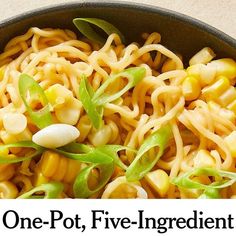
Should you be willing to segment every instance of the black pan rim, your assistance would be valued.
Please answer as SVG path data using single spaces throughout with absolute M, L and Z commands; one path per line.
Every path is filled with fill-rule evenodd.
M 90 7 L 95 8 L 112 8 L 125 9 L 145 12 L 157 14 L 161 15 L 165 17 L 169 17 L 175 20 L 191 25 L 196 28 L 207 32 L 233 47 L 236 48 L 236 40 L 232 37 L 218 29 L 206 23 L 192 17 L 167 9 L 151 5 L 140 3 L 136 3 L 125 1 L 119 2 L 121 1 L 108 1 L 104 0 L 99 2 L 88 0 L 90 1 L 73 2 L 58 4 L 51 6 L 42 7 L 37 9 L 31 10 L 20 14 L 4 20 L 0 20 L 0 28 L 6 28 L 6 27 L 29 18 L 34 17 L 41 14 L 45 14 L 58 11 L 64 10 L 68 10 L 81 7 L 86 8 Z

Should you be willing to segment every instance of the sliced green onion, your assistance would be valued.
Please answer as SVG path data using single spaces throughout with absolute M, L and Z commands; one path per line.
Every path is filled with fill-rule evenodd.
M 107 154 L 108 156 L 112 157 L 113 160 L 115 165 L 119 166 L 121 168 L 126 170 L 127 168 L 127 167 L 120 159 L 117 153 L 122 150 L 128 150 L 134 152 L 136 152 L 137 151 L 131 148 L 120 145 L 103 145 L 105 146 L 98 147 L 99 151 L 100 151 Z
M 93 163 L 106 164 L 112 162 L 113 162 L 113 158 L 107 155 L 102 152 L 100 152 L 100 150 L 96 148 L 93 149 L 93 150 L 87 153 L 73 153 L 65 151 L 62 149 L 55 149 L 55 151 L 71 159 L 77 160 L 86 163 L 90 163 L 95 164 Z
M 178 186 L 179 187 L 191 189 L 200 189 L 204 190 L 219 189 L 224 188 L 230 186 L 236 182 L 236 173 L 225 171 L 218 170 L 211 168 L 197 168 L 173 179 L 172 182 L 173 184 Z M 191 179 L 191 177 L 196 176 L 200 176 L 202 175 L 217 177 L 226 178 L 230 179 L 228 180 L 224 180 L 215 182 L 209 185 L 202 184 L 198 182 Z
M 139 149 L 135 158 L 131 164 L 128 168 L 126 172 L 126 177 L 128 181 L 136 181 L 144 177 L 155 165 L 163 153 L 167 144 L 171 137 L 171 129 L 168 125 L 161 128 L 157 131 L 149 136 L 143 143 Z M 150 159 L 147 155 L 147 152 L 154 147 L 158 147 L 159 149 L 157 153 L 154 158 Z
M 217 199 L 221 198 L 219 191 L 219 189 L 206 189 L 199 197 L 199 199 Z
M 114 170 L 114 166 L 113 162 L 109 162 L 111 163 L 103 164 L 94 164 L 88 167 L 87 167 L 80 172 L 75 181 L 73 186 L 73 190 L 76 198 L 87 198 L 94 194 L 104 187 L 112 176 Z M 99 183 L 95 188 L 91 189 L 90 188 L 88 182 L 90 174 L 93 169 L 99 169 Z
M 49 183 L 43 184 L 37 187 L 36 187 L 29 191 L 25 193 L 18 197 L 18 199 L 30 199 L 35 198 L 54 199 L 59 198 L 61 193 L 63 192 L 64 187 L 62 183 L 56 182 L 51 182 Z M 40 195 L 34 195 L 38 192 L 44 192 L 45 194 L 45 196 L 43 197 Z
M 49 104 L 43 90 L 37 82 L 31 77 L 25 74 L 21 74 L 18 84 L 20 95 L 23 101 L 30 116 L 30 117 L 37 127 L 41 129 L 53 123 L 52 118 L 50 113 Z M 44 107 L 37 111 L 33 111 L 33 110 L 30 106 L 27 101 L 27 96 L 29 93 L 30 97 L 30 98 L 39 101 L 42 105 Z
M 87 78 L 84 75 L 81 79 L 79 89 L 79 96 L 85 110 L 94 126 L 94 127 L 98 129 L 101 126 L 102 122 L 102 110 L 97 108 L 97 107 L 92 101 L 93 91 L 91 87 L 88 82 Z
M 82 76 L 79 89 L 79 96 L 84 108 L 90 119 L 94 127 L 98 129 L 102 123 L 102 118 L 103 106 L 107 103 L 111 102 L 117 99 L 130 89 L 137 85 L 144 77 L 146 72 L 145 68 L 139 67 L 133 67 L 128 69 L 127 69 L 122 72 L 112 76 L 107 79 L 98 90 L 94 94 L 94 92 L 87 79 L 85 76 Z M 105 93 L 105 91 L 109 85 L 119 79 L 121 77 L 125 77 L 129 80 L 126 86 L 118 92 L 114 94 L 109 94 Z
M 15 148 L 13 147 L 31 148 L 35 150 L 34 152 L 29 152 L 29 154 L 23 157 L 17 157 L 13 158 L 10 156 L 9 155 L 3 156 L 0 155 L 0 164 L 5 164 L 22 162 L 23 161 L 28 160 L 37 156 L 44 152 L 44 148 L 36 144 L 31 141 L 21 141 L 23 142 L 11 143 L 13 144 L 0 145 L 0 151 L 5 150 L 3 149 Z
M 132 151 L 134 150 L 120 145 L 106 145 L 94 148 L 90 147 L 91 146 L 76 143 L 72 143 L 66 146 L 59 149 L 55 149 L 55 151 L 69 158 L 81 161 L 82 162 L 90 164 L 90 165 L 81 171 L 78 175 L 75 181 L 73 186 L 75 197 L 80 198 L 86 198 L 90 196 L 98 191 L 105 186 L 111 177 L 113 173 L 115 164 L 124 169 L 128 167 L 119 159 L 118 152 L 122 150 L 128 149 Z M 94 189 L 90 189 L 88 182 L 90 174 L 93 169 L 99 169 L 99 183 Z
M 144 77 L 146 72 L 145 68 L 141 67 L 133 67 L 125 70 L 119 73 L 108 78 L 99 88 L 95 93 L 92 99 L 93 102 L 98 105 L 103 105 L 107 103 L 111 102 L 119 98 L 120 97 L 130 89 L 136 86 Z M 126 86 L 118 92 L 114 94 L 106 94 L 105 91 L 110 84 L 121 78 L 122 77 L 128 78 L 128 82 Z
M 89 24 L 94 25 L 101 29 L 108 35 L 114 33 L 118 34 L 121 39 L 123 43 L 125 42 L 124 37 L 120 31 L 114 26 L 108 22 L 104 20 L 95 18 L 75 18 L 73 21 L 74 24 L 81 33 L 86 37 L 92 41 L 94 41 L 100 44 L 104 44 L 106 40 L 97 33 L 94 30 Z
M 73 142 L 69 144 L 68 144 L 62 148 L 60 148 L 64 151 L 72 153 L 88 153 L 93 150 L 93 147 L 89 145 L 78 143 Z

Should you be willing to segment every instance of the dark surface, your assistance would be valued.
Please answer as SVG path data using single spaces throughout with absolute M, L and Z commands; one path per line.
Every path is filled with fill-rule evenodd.
M 181 53 L 184 57 L 185 61 L 203 47 L 208 46 L 212 48 L 216 53 L 218 57 L 231 57 L 236 59 L 236 40 L 212 27 L 206 24 L 181 14 L 155 7 L 145 5 L 124 3 L 116 3 L 89 2 L 85 3 L 67 4 L 35 11 L 16 17 L 4 22 L 0 22 L 0 49 L 2 50 L 4 46 L 12 37 L 25 33 L 30 26 L 44 27 L 69 28 L 77 31 L 72 23 L 72 19 L 78 17 L 95 17 L 104 19 L 112 23 L 122 31 L 128 42 L 139 41 L 142 32 L 151 32 L 155 31 L 160 33 L 162 37 L 161 43 L 176 52 Z

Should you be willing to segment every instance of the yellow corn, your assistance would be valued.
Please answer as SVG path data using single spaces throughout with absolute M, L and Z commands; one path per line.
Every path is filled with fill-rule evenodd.
M 68 183 L 72 183 L 75 179 L 79 172 L 81 168 L 81 166 L 80 162 L 76 161 L 77 160 L 68 159 L 68 162 L 67 169 L 66 173 L 64 177 L 64 182 Z
M 225 107 L 229 104 L 235 100 L 236 100 L 236 91 L 234 87 L 232 86 L 230 86 L 221 96 L 220 95 L 218 99 L 217 99 L 222 106 Z
M 206 64 L 208 65 L 202 65 L 200 72 L 200 83 L 202 87 L 203 87 L 212 83 L 215 79 L 216 75 L 216 71 L 215 67 L 210 65 L 211 64 Z
M 67 101 L 67 103 L 63 105 L 65 106 L 60 106 L 59 108 L 55 108 L 55 115 L 59 122 L 71 125 L 75 125 L 78 121 L 80 116 L 80 114 L 82 107 L 81 102 L 73 97 L 72 96 L 71 100 Z
M 208 104 L 209 109 L 216 114 L 218 114 L 222 117 L 228 120 L 229 120 L 234 123 L 236 118 L 236 117 L 233 111 L 223 108 L 218 104 L 213 101 L 209 101 Z M 235 104 L 236 106 L 236 103 Z M 228 106 L 227 107 L 228 109 Z
M 45 151 L 42 156 L 40 161 L 37 167 L 39 169 L 35 172 L 37 173 L 35 180 L 36 183 L 41 183 L 50 181 L 49 180 L 49 179 L 57 181 L 61 181 L 67 183 L 72 183 L 75 179 L 82 167 L 81 163 L 75 160 L 70 159 L 51 151 Z
M 43 184 L 48 183 L 50 179 L 44 176 L 42 172 L 36 172 L 35 176 L 34 177 L 34 184 L 35 186 L 39 186 Z
M 216 82 L 209 86 L 205 87 L 202 91 L 203 98 L 208 101 L 212 100 L 216 100 L 230 87 L 230 83 L 228 78 L 224 76 L 220 76 L 216 78 Z
M 198 98 L 201 92 L 201 88 L 199 83 L 197 79 L 193 76 L 188 76 L 184 81 L 182 85 L 182 89 L 185 100 L 189 101 L 194 100 Z
M 215 67 L 209 64 L 206 65 L 202 64 L 197 64 L 195 65 L 189 66 L 186 71 L 189 76 L 194 76 L 199 82 L 201 86 L 202 87 L 203 87 L 210 84 L 214 81 L 216 75 L 216 71 Z
M 16 186 L 12 183 L 8 181 L 2 181 L 4 182 L 0 182 L 0 199 L 13 199 L 17 197 L 18 195 L 18 191 Z
M 110 127 L 111 126 L 106 125 L 102 126 L 99 130 L 92 130 L 94 131 L 90 134 L 89 134 L 88 138 L 89 140 L 95 147 L 107 144 L 108 143 L 110 139 L 112 134 L 112 131 Z
M 18 141 L 15 135 L 10 134 L 7 132 L 3 130 L 1 131 L 0 132 L 0 137 L 4 144 L 14 143 Z
M 169 178 L 168 174 L 164 171 L 160 169 L 153 171 L 148 173 L 145 177 L 147 181 L 152 187 L 160 196 L 160 197 L 164 197 L 166 194 L 168 190 L 170 185 Z
M 209 63 L 210 64 L 216 67 L 216 72 L 217 76 L 218 76 L 222 75 L 228 77 L 230 79 L 234 79 L 236 76 L 236 63 L 233 59 L 227 58 L 222 58 L 224 59 L 215 60 Z
M 51 104 L 55 111 L 55 115 L 58 121 L 62 123 L 73 125 L 75 125 L 78 121 L 80 114 L 80 113 L 82 106 L 81 102 L 73 96 L 72 92 L 63 86 L 59 84 L 54 84 L 46 90 L 45 91 L 46 96 L 50 104 Z
M 234 112 L 235 115 L 236 113 L 236 100 L 234 100 L 234 101 L 227 105 L 227 109 L 232 110 L 230 111 Z
M 4 130 L 3 129 L 0 133 L 0 137 L 4 144 L 16 143 L 18 140 L 16 136 L 17 135 L 10 134 Z M 21 148 L 17 147 L 12 148 L 8 149 L 12 152 L 11 153 L 15 154 L 21 151 Z
M 111 193 L 109 197 L 111 199 L 133 199 L 137 197 L 137 191 L 135 187 L 131 185 L 124 183 L 122 184 L 121 184 L 112 192 Z
M 193 76 L 198 80 L 200 81 L 201 78 L 200 77 L 201 72 L 203 65 L 204 64 L 197 64 L 195 65 L 189 66 L 186 70 L 186 71 L 189 76 Z
M 45 94 L 50 104 L 54 107 L 58 107 L 62 106 L 69 100 L 73 97 L 73 95 L 71 91 L 67 89 L 63 86 L 59 84 L 55 84 L 51 86 L 46 90 L 45 89 Z
M 19 113 L 8 113 L 4 115 L 3 120 L 3 125 L 5 129 L 9 134 L 13 134 L 15 135 L 20 133 L 24 131 L 27 125 L 27 120 L 25 116 L 23 114 Z
M 59 165 L 60 158 L 59 154 L 56 153 L 51 151 L 45 151 L 42 156 L 40 162 L 40 168 L 42 171 L 42 173 L 44 176 L 49 178 L 53 176 L 57 170 L 57 169 Z
M 206 47 L 202 49 L 191 58 L 189 62 L 190 65 L 201 64 L 207 64 L 209 62 L 216 56 L 212 49 L 208 47 Z
M 235 157 L 236 157 L 236 131 L 233 131 L 233 132 L 224 138 L 224 140 L 231 153 L 232 156 Z
M 213 158 L 208 151 L 204 150 L 199 150 L 194 158 L 193 163 L 194 161 L 194 167 L 198 168 L 201 167 L 213 167 L 215 166 L 215 162 Z
M 64 157 L 60 157 L 59 163 L 56 171 L 53 176 L 53 180 L 60 181 L 62 181 L 66 173 L 68 164 L 68 159 Z

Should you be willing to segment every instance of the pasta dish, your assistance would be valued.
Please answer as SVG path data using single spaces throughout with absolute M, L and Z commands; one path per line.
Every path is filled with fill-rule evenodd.
M 142 43 L 133 42 L 128 44 L 120 31 L 114 26 L 104 20 L 93 18 L 77 18 L 73 21 L 79 32 L 64 29 L 40 28 L 32 27 L 24 34 L 11 39 L 0 56 L 0 198 L 141 198 L 145 199 L 149 198 L 236 198 L 236 88 L 236 62 L 230 58 L 222 58 L 218 59 L 211 48 L 206 47 L 198 52 L 186 63 L 180 52 L 175 53 L 160 44 L 161 35 L 156 32 L 141 34 Z M 107 34 L 107 38 L 103 37 L 102 30 Z

